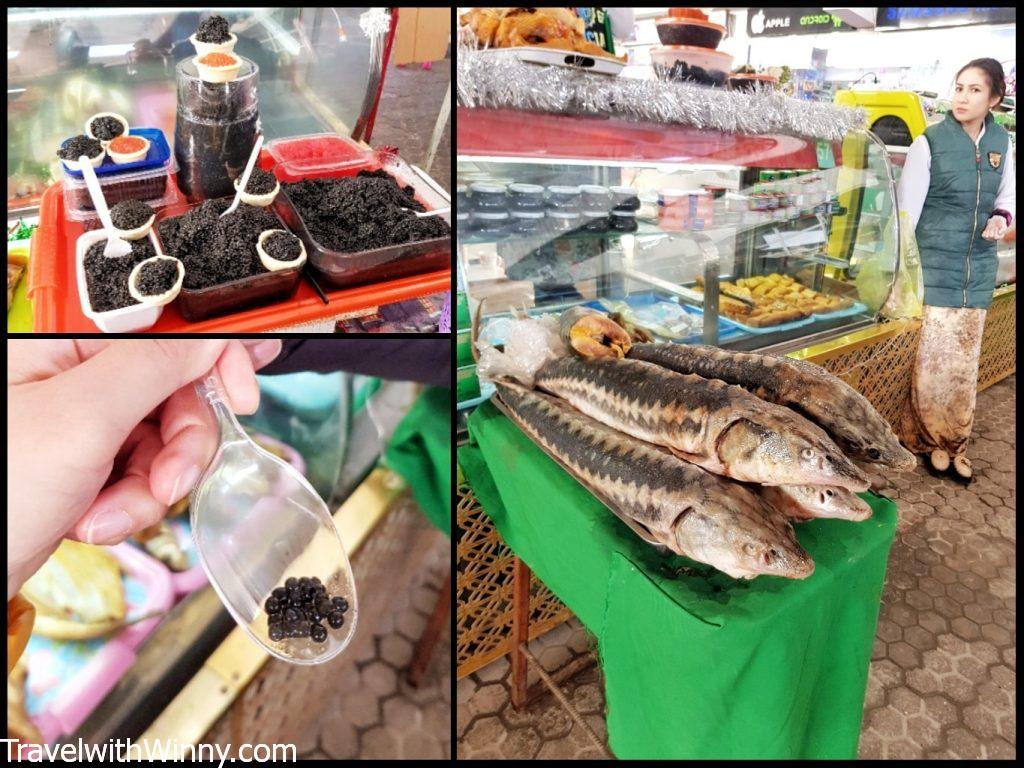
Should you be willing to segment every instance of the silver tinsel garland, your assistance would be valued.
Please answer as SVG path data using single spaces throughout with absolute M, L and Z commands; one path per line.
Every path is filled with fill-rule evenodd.
M 617 117 L 643 122 L 680 124 L 708 130 L 754 135 L 777 133 L 837 141 L 849 132 L 866 128 L 866 111 L 824 103 L 803 101 L 768 90 L 746 93 L 681 83 L 607 76 L 564 67 L 537 65 L 519 61 L 514 55 L 479 52 L 473 45 L 458 46 L 457 85 L 459 104 L 466 107 L 506 108 L 577 115 L 593 115 Z

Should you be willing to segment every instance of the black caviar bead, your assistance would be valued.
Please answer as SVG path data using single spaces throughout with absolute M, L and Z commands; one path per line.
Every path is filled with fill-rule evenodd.
M 318 591 L 311 585 L 304 588 L 303 597 L 305 602 L 311 602 L 315 601 L 318 596 Z
M 308 637 L 309 625 L 302 621 L 298 621 L 292 625 L 289 633 L 290 637 L 297 638 Z
M 340 611 L 336 610 L 327 615 L 328 622 L 333 629 L 340 629 L 344 622 L 344 614 Z
M 297 586 L 289 587 L 288 599 L 291 604 L 301 603 L 303 595 L 301 587 Z
M 348 602 L 346 598 L 341 596 L 336 596 L 332 598 L 332 602 L 336 609 L 344 612 L 348 610 L 349 606 Z
M 272 592 L 272 596 L 279 601 L 284 602 L 287 598 L 288 592 L 286 588 L 282 587 L 277 587 Z
M 286 588 L 290 589 L 298 585 L 298 580 L 294 577 L 289 577 L 284 584 Z
M 334 607 L 331 601 L 322 597 L 317 603 L 316 607 L 319 613 L 325 616 L 333 611 Z
M 311 625 L 311 638 L 314 642 L 321 643 L 326 641 L 327 637 L 327 629 L 321 624 L 315 623 Z
M 265 604 L 265 609 L 268 614 L 275 614 L 280 612 L 282 606 L 279 600 L 272 596 L 268 598 Z
M 284 621 L 288 623 L 294 623 L 300 619 L 301 615 L 298 609 L 293 607 L 289 607 L 284 611 L 283 616 Z
M 275 642 L 284 639 L 285 635 L 285 627 L 279 623 L 270 625 L 268 635 L 270 640 Z
M 299 586 L 304 588 L 310 585 L 310 579 L 307 577 L 301 577 L 298 581 Z
M 319 578 L 314 576 L 310 580 L 313 585 L 319 586 L 323 585 Z

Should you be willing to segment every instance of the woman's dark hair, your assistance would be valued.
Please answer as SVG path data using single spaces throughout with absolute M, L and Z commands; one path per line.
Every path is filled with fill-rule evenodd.
M 991 95 L 998 95 L 1001 101 L 1005 96 L 1006 92 L 1006 86 L 1004 72 L 1002 66 L 999 61 L 991 58 L 979 58 L 969 62 L 956 73 L 957 78 L 966 70 L 970 68 L 976 68 L 982 71 L 988 81 Z

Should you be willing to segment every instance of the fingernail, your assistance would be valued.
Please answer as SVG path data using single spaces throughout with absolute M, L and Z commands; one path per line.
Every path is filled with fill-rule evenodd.
M 133 521 L 124 509 L 109 509 L 98 513 L 93 517 L 89 524 L 86 537 L 90 544 L 113 544 L 122 540 L 132 531 Z
M 173 486 L 170 498 L 168 501 L 169 506 L 177 502 L 186 495 L 193 489 L 199 478 L 200 470 L 197 465 L 191 465 L 177 477 Z
M 276 340 L 268 340 L 259 343 L 249 349 L 255 367 L 260 367 L 269 363 L 276 358 L 280 351 L 281 347 L 280 341 Z

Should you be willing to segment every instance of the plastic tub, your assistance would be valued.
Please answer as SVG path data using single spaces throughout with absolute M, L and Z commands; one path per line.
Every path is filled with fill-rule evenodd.
M 200 289 L 190 289 L 182 287 L 177 299 L 178 308 L 183 318 L 190 323 L 289 298 L 294 292 L 301 278 L 301 264 L 294 269 L 266 272 Z M 176 205 L 158 214 L 153 230 L 159 240 L 158 226 L 163 220 L 182 216 L 202 203 Z M 164 247 L 166 255 L 178 256 Z
M 147 330 L 155 324 L 163 311 L 163 307 L 138 304 L 104 312 L 93 312 L 88 293 L 84 264 L 85 255 L 91 245 L 107 238 L 104 230 L 83 233 L 76 241 L 76 254 L 75 261 L 79 298 L 83 314 L 97 326 L 103 333 L 126 333 Z M 154 230 L 150 231 L 149 237 L 155 248 L 157 243 Z
M 711 49 L 716 49 L 723 37 L 726 31 L 725 27 L 708 21 L 706 16 L 698 11 L 692 15 L 677 15 L 672 12 L 691 10 L 671 8 L 669 16 L 656 19 L 655 23 L 660 42 L 664 45 L 680 45 L 693 46 Z
M 173 156 L 170 160 L 171 165 L 166 168 L 129 174 L 122 176 L 99 179 L 108 208 L 120 202 L 131 199 L 137 199 L 146 203 L 158 213 L 163 208 L 179 200 L 172 176 L 177 168 Z M 72 182 L 66 179 L 62 182 L 66 218 L 81 225 L 85 230 L 93 230 L 102 226 L 84 182 L 80 182 L 69 189 Z M 76 204 L 87 204 L 89 208 L 76 208 L 72 206 Z
M 334 134 L 325 133 L 271 140 L 265 147 L 275 164 L 287 166 L 290 173 L 289 178 L 279 177 L 282 182 L 294 182 L 318 173 L 340 171 L 352 168 L 358 169 L 373 160 L 373 151 L 365 148 L 350 138 Z
M 691 46 L 654 46 L 650 53 L 655 74 L 662 80 L 685 81 L 711 86 L 724 86 L 734 59 L 727 53 Z
M 452 242 L 451 235 L 351 253 L 338 252 L 321 245 L 310 233 L 288 197 L 286 189 L 282 188 L 272 207 L 289 229 L 303 240 L 308 254 L 309 264 L 331 284 L 340 287 L 381 280 L 389 280 L 401 276 L 450 267 Z M 427 211 L 449 206 L 450 202 L 441 189 L 434 184 L 428 183 L 400 158 L 390 153 L 380 152 L 375 154 L 374 162 L 321 174 L 306 174 L 303 178 L 354 176 L 358 170 L 379 168 L 393 176 L 401 187 L 412 186 L 417 200 Z M 273 171 L 283 181 L 295 170 L 287 166 L 279 166 Z M 450 213 L 440 215 L 451 226 Z

